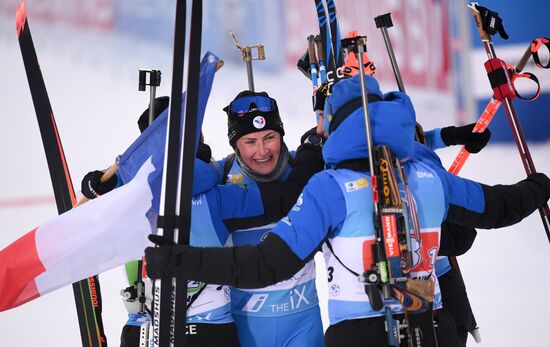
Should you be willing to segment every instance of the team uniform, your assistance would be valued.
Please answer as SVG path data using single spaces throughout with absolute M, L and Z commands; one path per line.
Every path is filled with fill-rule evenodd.
M 307 264 L 289 279 L 260 289 L 253 289 L 231 288 L 231 301 L 232 313 L 238 329 L 239 336 L 242 346 L 322 346 L 323 330 L 315 282 L 315 262 L 311 259 Z M 250 224 L 246 219 L 234 220 L 226 226 L 231 229 L 230 244 L 234 246 L 253 245 L 258 245 L 275 224 L 261 225 L 257 223 Z M 219 162 L 221 167 L 228 166 L 226 184 L 240 185 L 249 187 L 258 185 L 251 177 L 244 172 L 237 161 L 225 158 Z M 279 179 L 284 182 L 291 170 L 288 164 Z M 273 218 L 273 222 L 277 221 L 289 212 L 285 210 L 282 214 Z M 296 199 L 297 193 L 292 200 Z
M 359 106 L 345 112 L 337 112 L 351 101 L 360 99 L 359 76 L 335 84 L 328 102 L 329 112 L 324 111 L 330 136 L 323 147 L 323 156 L 330 169 L 317 174 L 308 182 L 297 202 L 288 215 L 279 222 L 258 246 L 210 249 L 178 245 L 163 249 L 147 248 L 148 271 L 151 276 L 162 277 L 175 274 L 203 281 L 214 281 L 244 288 L 259 288 L 289 278 L 312 259 L 321 247 L 327 261 L 330 326 L 326 333 L 325 342 L 326 346 L 357 345 L 387 346 L 386 332 L 383 326 L 383 312 L 374 310 L 370 305 L 363 285 L 343 264 L 355 272 L 363 273 L 362 259 L 367 256 L 370 248 L 362 245 L 374 242 L 372 214 L 373 206 L 369 172 L 357 167 L 354 171 L 341 165 L 360 161 L 369 155 L 366 144 L 363 111 Z M 446 221 L 471 227 L 494 228 L 513 224 L 524 218 L 546 202 L 550 196 L 550 180 L 544 174 L 534 174 L 514 185 L 502 186 L 488 186 L 452 175 L 436 165 L 433 160 L 434 152 L 413 140 L 415 121 L 414 109 L 407 96 L 401 93 L 381 94 L 376 80 L 367 75 L 368 92 L 374 94 L 369 105 L 374 145 L 386 143 L 402 162 L 408 177 L 408 188 L 412 194 L 420 226 L 419 236 L 412 242 L 414 252 L 412 277 L 432 278 L 436 286 L 435 303 L 440 305 L 441 299 L 433 270 L 440 246 L 441 222 Z M 454 326 L 440 326 L 436 329 L 442 346 L 454 346 L 457 341 L 446 334 L 457 334 Z M 399 301 L 390 300 L 385 303 L 397 316 L 404 311 Z M 509 215 L 502 212 L 511 210 L 515 211 Z M 439 322 L 449 321 L 443 317 Z

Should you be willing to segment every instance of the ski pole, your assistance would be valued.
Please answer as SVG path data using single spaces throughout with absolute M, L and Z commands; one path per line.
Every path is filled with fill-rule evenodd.
M 519 96 L 516 90 L 516 95 L 522 99 L 528 101 L 533 101 L 539 98 L 540 94 L 540 85 L 536 76 L 530 73 L 526 73 L 520 74 L 534 51 L 532 51 L 532 43 L 530 43 L 526 51 L 516 66 L 515 70 L 512 68 L 508 69 L 512 75 L 512 85 L 514 85 L 514 81 L 518 78 L 529 78 L 537 83 L 538 89 L 532 98 L 524 98 Z M 486 129 L 501 105 L 502 102 L 492 97 L 473 129 L 472 132 L 477 133 L 482 132 Z M 464 145 L 450 167 L 448 172 L 458 175 L 458 174 L 464 165 L 470 154 L 466 149 Z M 535 39 L 534 42 L 541 39 Z
M 326 60 L 324 51 L 323 46 L 323 44 L 319 35 L 315 36 L 314 41 L 316 47 L 318 63 L 319 67 L 319 71 L 321 83 L 325 82 L 327 78 L 326 73 Z
M 390 60 L 391 66 L 395 76 L 397 85 L 400 92 L 406 93 L 406 92 L 394 51 L 388 32 L 387 28 L 392 27 L 393 23 L 391 17 L 391 13 L 386 13 L 386 14 L 375 17 L 375 24 L 381 31 L 385 44 Z M 424 143 L 424 137 L 422 131 L 421 133 L 422 128 L 417 121 L 415 135 L 415 140 L 421 143 Z
M 373 201 L 377 201 L 377 181 L 375 171 L 373 155 L 374 153 L 372 137 L 372 132 L 370 128 L 370 117 L 368 109 L 368 93 L 365 81 L 365 76 L 364 69 L 360 68 L 361 86 L 361 98 L 363 109 L 363 113 L 365 125 L 365 133 L 369 154 L 368 159 L 371 176 L 371 181 L 373 192 Z M 382 287 L 384 298 L 387 299 L 391 297 L 391 289 L 389 285 L 388 273 L 383 246 L 381 247 L 376 247 L 377 257 L 376 256 L 379 275 L 379 281 L 383 284 Z M 347 50 L 355 53 L 358 57 L 360 66 L 363 66 L 363 54 L 366 50 L 366 36 L 356 36 L 358 37 L 347 38 L 342 40 L 342 44 Z M 378 289 L 374 283 L 366 283 L 365 287 L 372 307 L 378 310 L 383 306 Z M 373 215 L 377 218 L 381 214 L 377 203 L 373 203 Z M 376 236 L 383 239 L 379 234 Z
M 494 93 L 494 97 L 498 100 L 504 103 L 506 113 L 525 171 L 529 175 L 536 172 L 535 167 L 518 119 L 512 100 L 515 95 L 512 91 L 511 81 L 503 66 L 503 62 L 498 59 L 490 36 L 483 27 L 482 22 L 482 17 L 478 3 L 472 2 L 468 6 L 472 15 L 489 60 L 485 63 Z M 539 211 L 548 240 L 550 243 L 550 209 L 546 203 Z M 499 74 L 503 82 L 496 81 L 495 74 Z M 496 18 L 492 18 L 491 23 L 497 22 Z
M 386 14 L 375 17 L 375 21 L 376 27 L 381 30 L 385 45 L 389 55 L 391 65 L 397 82 L 399 91 L 406 93 L 401 75 L 394 52 L 394 51 L 388 32 L 387 28 L 392 27 L 393 23 L 391 17 L 391 13 L 386 13 Z
M 316 44 L 314 35 L 310 35 L 307 39 L 308 43 L 308 48 L 307 48 L 309 63 L 310 64 L 311 78 L 313 90 L 313 96 L 312 94 L 313 101 L 314 106 L 316 102 L 316 93 L 318 89 L 319 85 L 318 81 L 319 77 L 317 67 L 319 65 L 318 60 L 316 54 Z M 319 114 L 315 111 L 315 117 L 317 123 L 319 120 Z
M 249 86 L 249 90 L 255 92 L 254 81 L 252 62 L 254 60 L 265 60 L 265 53 L 264 46 L 260 44 L 258 45 L 246 46 L 242 47 L 237 40 L 234 33 L 230 32 L 234 40 L 237 47 L 241 52 L 242 56 L 242 59 L 246 66 L 247 70 L 248 82 Z M 257 54 L 254 57 L 253 49 L 256 49 Z
M 161 78 L 161 70 L 149 70 L 139 69 L 139 80 L 138 91 L 145 91 L 148 84 L 150 87 L 150 93 L 149 116 L 148 123 L 149 125 L 153 122 L 154 118 L 154 103 L 156 91 L 156 87 L 160 86 Z M 147 83 L 147 76 L 149 76 L 149 83 Z
M 139 78 L 138 91 L 145 91 L 148 84 L 150 91 L 149 113 L 148 122 L 149 126 L 154 122 L 155 108 L 156 87 L 160 86 L 161 80 L 161 70 L 147 70 L 139 69 Z M 137 280 L 135 284 L 136 285 L 137 299 L 139 302 L 139 313 L 146 313 L 145 300 L 146 302 L 145 293 L 145 284 L 143 281 L 143 256 L 138 260 L 137 267 Z M 148 340 L 148 336 L 143 336 L 142 342 Z M 147 83 L 147 76 L 149 76 L 149 83 Z
M 396 218 L 396 214 L 404 213 L 403 204 L 393 168 L 394 160 L 387 146 L 379 146 L 374 149 L 368 106 L 368 92 L 365 79 L 366 73 L 364 67 L 364 55 L 366 51 L 366 36 L 357 36 L 342 40 L 342 46 L 346 48 L 349 54 L 354 53 L 358 60 L 361 91 L 361 100 L 365 125 L 365 135 L 369 154 L 368 159 L 371 178 L 375 240 L 374 246 L 368 242 L 363 244 L 364 257 L 369 248 L 375 254 L 373 267 L 369 268 L 364 262 L 364 273 L 358 277 L 360 281 L 365 283 L 365 291 L 369 299 L 369 303 L 374 310 L 384 310 L 387 336 L 387 345 L 392 346 L 400 346 L 402 338 L 406 338 L 409 346 L 437 346 L 437 341 L 434 329 L 423 329 L 421 334 L 418 333 L 418 317 L 413 324 L 413 311 L 422 310 L 431 314 L 431 302 L 403 288 L 409 280 L 408 274 L 402 266 L 402 251 L 403 233 L 406 234 L 407 249 L 410 250 L 409 229 L 398 228 L 397 225 L 382 230 L 381 226 Z M 397 320 L 393 318 L 390 307 L 384 304 L 383 299 L 395 298 L 405 306 L 405 316 L 406 324 L 402 324 Z M 399 251 L 390 246 L 398 244 Z M 401 329 L 407 329 L 405 335 L 401 334 Z M 402 172 L 398 164 L 397 171 Z M 378 180 L 382 186 L 378 188 Z M 407 181 L 402 178 L 405 185 Z
M 392 27 L 393 23 L 391 17 L 391 12 L 386 14 L 375 17 L 375 25 L 381 30 L 385 44 L 395 76 L 399 91 L 405 92 L 405 88 L 397 62 L 388 32 L 387 28 Z M 475 327 L 468 332 L 473 336 L 477 344 L 481 342 L 481 336 L 472 310 L 471 313 Z M 415 140 L 425 144 L 425 140 L 419 131 L 415 131 Z M 460 274 L 460 269 L 456 257 L 449 257 L 451 261 L 459 272 Z M 421 126 L 417 122 L 416 129 L 421 128 Z M 462 276 L 461 279 L 463 283 Z

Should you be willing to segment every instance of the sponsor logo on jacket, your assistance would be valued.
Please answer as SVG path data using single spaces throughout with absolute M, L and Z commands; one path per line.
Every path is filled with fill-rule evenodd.
M 429 172 L 423 171 L 417 171 L 416 173 L 418 178 L 422 179 L 423 178 L 434 178 L 433 174 Z
M 243 174 L 241 173 L 236 173 L 238 174 L 234 174 L 228 175 L 228 179 L 227 180 L 229 184 L 241 184 L 243 181 Z
M 368 182 L 366 178 L 359 178 L 359 179 L 345 183 L 345 186 L 346 192 L 352 192 L 363 188 L 368 187 Z

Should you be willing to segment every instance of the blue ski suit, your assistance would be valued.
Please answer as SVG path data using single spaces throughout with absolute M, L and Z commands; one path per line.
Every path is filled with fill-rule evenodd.
M 264 346 L 268 347 L 291 346 L 323 346 L 323 329 L 315 281 L 316 270 L 314 260 L 310 260 L 307 264 L 289 279 L 264 288 L 254 289 L 243 289 L 231 286 L 231 304 L 233 317 L 236 323 L 240 341 L 242 347 Z M 275 224 L 251 223 L 240 223 L 236 217 L 230 225 L 231 231 L 231 244 L 235 246 L 252 245 L 258 245 Z M 221 169 L 228 165 L 228 172 L 227 181 L 222 184 L 257 187 L 257 183 L 241 168 L 234 156 L 229 156 L 219 162 Z M 291 169 L 288 163 L 286 169 L 278 180 L 285 181 Z M 288 212 L 288 211 L 272 222 L 275 222 Z

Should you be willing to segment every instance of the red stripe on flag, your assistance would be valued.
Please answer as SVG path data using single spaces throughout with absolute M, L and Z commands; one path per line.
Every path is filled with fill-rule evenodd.
M 7 247 L 0 251 L 0 312 L 23 304 L 41 295 L 36 286 L 35 279 L 39 274 L 43 273 L 45 269 L 38 255 L 35 240 L 35 236 L 37 228 L 35 228 Z

